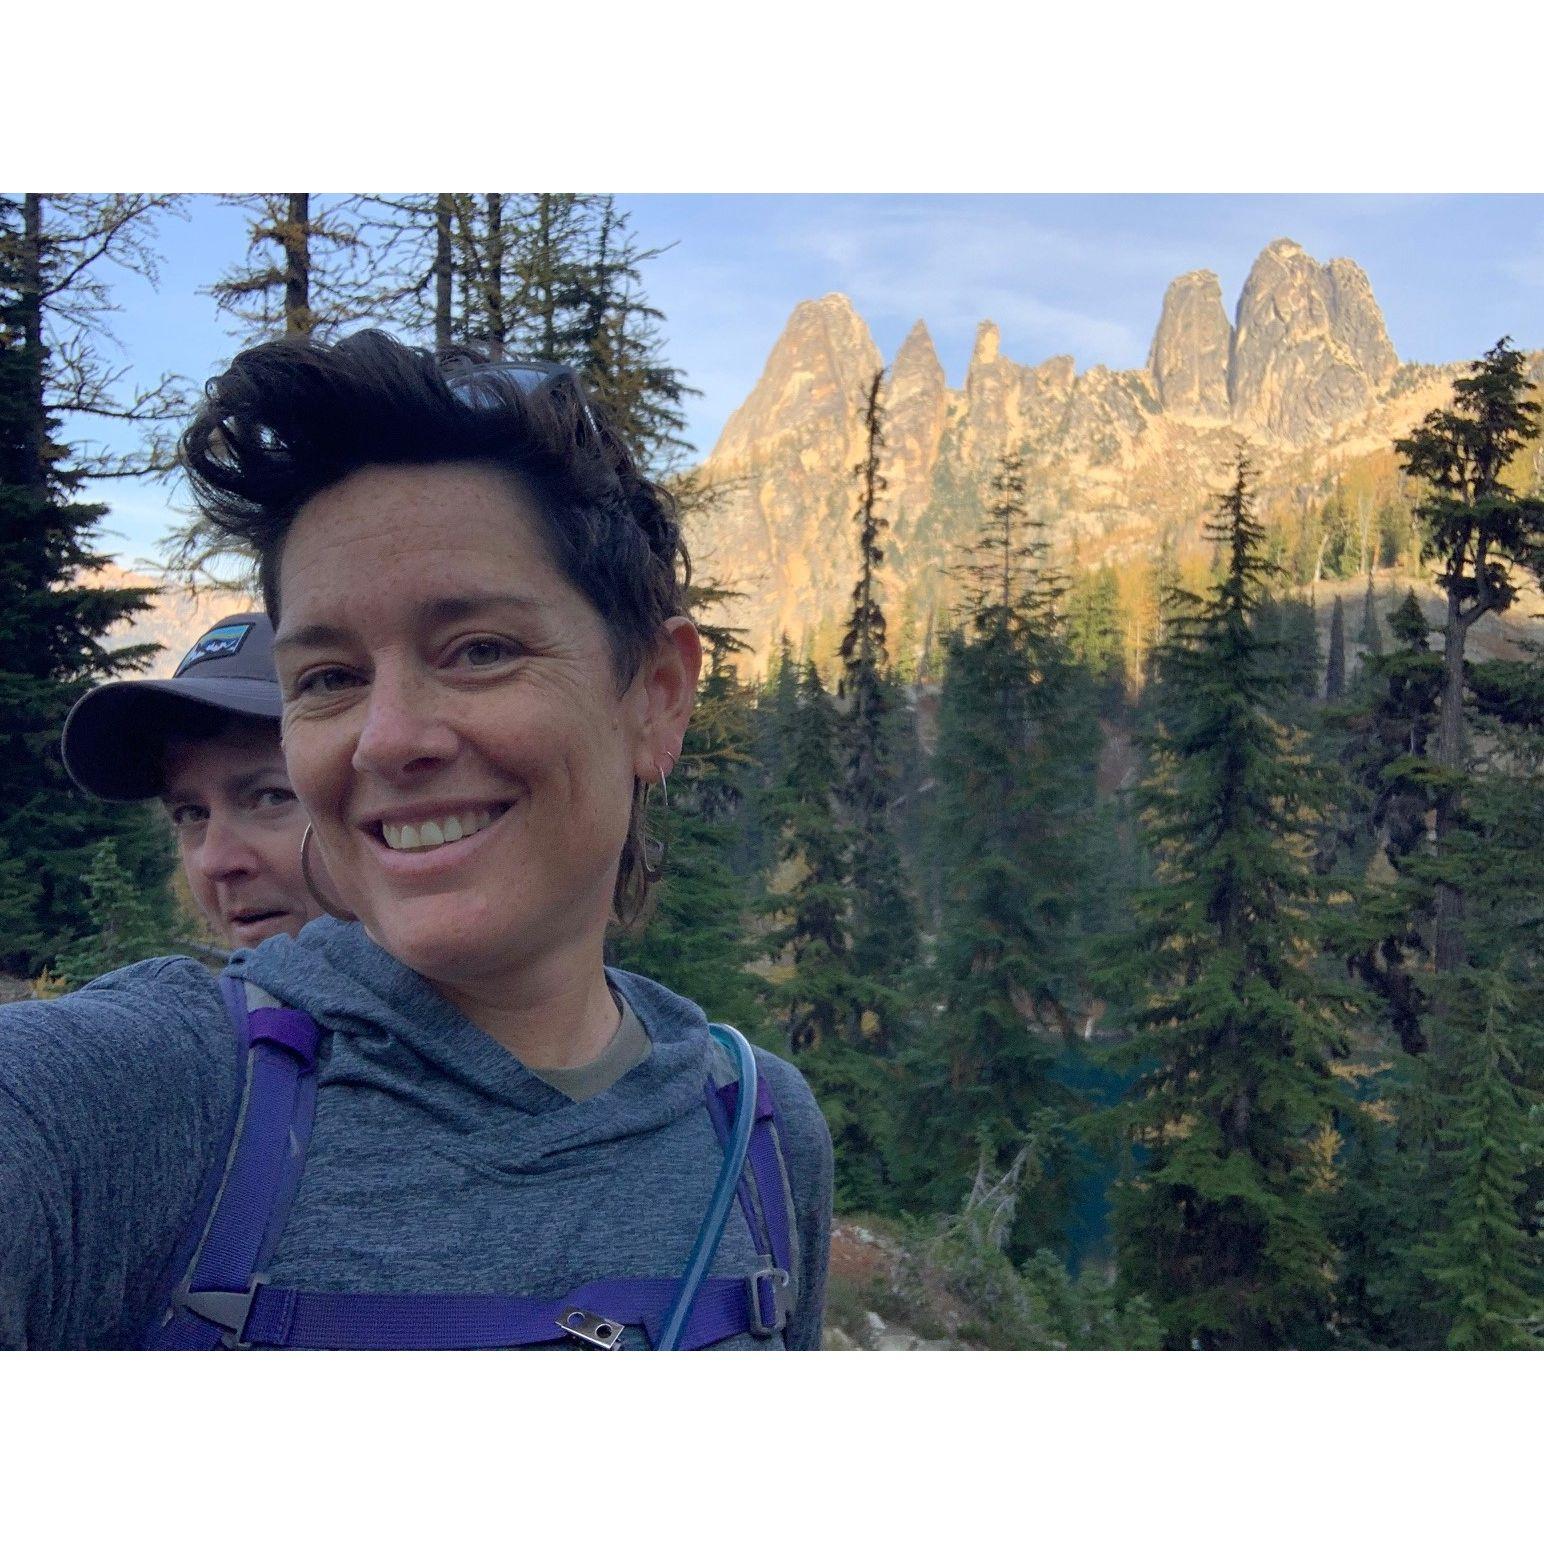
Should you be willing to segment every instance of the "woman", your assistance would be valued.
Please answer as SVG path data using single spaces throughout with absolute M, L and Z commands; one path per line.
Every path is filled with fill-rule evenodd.
M 300 841 L 306 821 L 290 784 L 280 739 L 281 695 L 274 669 L 272 625 L 265 614 L 246 613 L 225 617 L 198 639 L 170 679 L 110 682 L 86 693 L 72 708 L 61 738 L 61 756 L 77 787 L 106 800 L 160 800 L 174 828 L 182 870 L 195 904 L 231 948 L 250 947 L 278 933 L 295 934 L 322 911 L 305 884 L 300 861 Z
M 643 477 L 567 372 L 430 356 L 370 332 L 331 346 L 286 340 L 247 351 L 214 383 L 182 446 L 200 507 L 256 551 L 285 703 L 283 732 L 290 777 L 312 823 L 304 841 L 311 879 L 332 917 L 233 957 L 231 1007 L 267 1024 L 319 1028 L 290 1123 L 304 1171 L 284 1170 L 258 1265 L 217 1292 L 200 1292 L 186 1237 L 231 1189 L 232 1119 L 258 1054 L 237 1066 L 220 987 L 190 960 L 132 966 L 57 1002 L 17 1005 L 0 1017 L 0 1341 L 18 1346 L 177 1344 L 178 1326 L 222 1327 L 225 1344 L 360 1344 L 329 1325 L 371 1320 L 364 1344 L 649 1344 L 721 1178 L 725 1073 L 700 1009 L 653 982 L 602 966 L 607 922 L 636 913 L 653 873 L 645 854 L 644 800 L 679 758 L 701 658 L 676 569 L 684 554 L 669 497 Z M 712 1263 L 714 1308 L 681 1343 L 753 1348 L 818 1348 L 829 1224 L 831 1145 L 817 1107 L 797 1071 L 759 1051 L 757 1126 L 778 1160 L 752 1166 Z M 503 1340 L 486 1329 L 495 1299 L 523 1329 Z M 772 1267 L 779 1213 L 786 1213 L 787 1272 Z M 576 1283 L 616 1290 L 573 1300 Z

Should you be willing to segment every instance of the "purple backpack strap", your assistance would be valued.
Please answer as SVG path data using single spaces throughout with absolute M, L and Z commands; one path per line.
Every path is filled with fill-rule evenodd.
M 277 1006 L 248 1007 L 245 984 L 229 976 L 221 977 L 221 992 L 235 1032 L 241 1073 L 232 1134 L 225 1156 L 190 1223 L 178 1261 L 185 1260 L 167 1304 L 145 1338 L 145 1349 L 198 1350 L 235 1345 L 298 1186 L 315 1107 L 316 1059 L 321 1033 L 308 1014 Z
M 315 1292 L 258 1283 L 242 1306 L 242 1320 L 232 1328 L 232 1345 L 281 1349 L 404 1350 L 510 1349 L 575 1341 L 603 1349 L 615 1349 L 625 1328 L 634 1326 L 656 1341 L 679 1285 L 678 1278 L 618 1278 L 587 1282 L 556 1298 L 538 1298 L 492 1295 L 342 1293 Z M 698 1350 L 737 1335 L 763 1333 L 756 1326 L 766 1322 L 758 1273 L 749 1276 L 708 1278 L 701 1286 L 679 1348 Z
M 210 1177 L 185 1239 L 170 1301 L 144 1341 L 147 1349 L 287 1348 L 298 1349 L 471 1349 L 517 1347 L 577 1341 L 613 1349 L 629 1325 L 656 1341 L 679 1284 L 678 1278 L 631 1278 L 588 1282 L 554 1299 L 442 1294 L 355 1294 L 312 1292 L 270 1285 L 264 1275 L 300 1179 L 314 1111 L 319 1030 L 307 1014 L 280 1007 L 248 1007 L 243 983 L 225 976 L 220 987 L 235 1030 L 240 1074 L 237 1104 L 224 1163 Z M 789 1308 L 790 1251 L 781 1149 L 772 1133 L 777 1111 L 763 1082 L 747 1161 L 761 1202 L 760 1215 L 743 1174 L 739 1195 L 764 1262 L 748 1275 L 705 1279 L 680 1340 L 680 1349 L 701 1349 L 741 1334 L 769 1337 L 784 1326 Z M 707 1099 L 715 1127 L 734 1114 L 739 1085 L 710 1086 Z
M 756 1112 L 748 1153 L 748 1166 L 759 1208 L 752 1199 L 752 1190 L 743 1172 L 738 1185 L 738 1196 L 756 1245 L 766 1264 L 753 1287 L 762 1316 L 753 1333 L 783 1327 L 794 1292 L 791 1287 L 794 1271 L 789 1187 L 781 1122 L 767 1079 L 758 1076 Z M 739 1098 L 739 1082 L 731 1081 L 710 1091 L 708 1109 L 721 1143 L 727 1141 Z

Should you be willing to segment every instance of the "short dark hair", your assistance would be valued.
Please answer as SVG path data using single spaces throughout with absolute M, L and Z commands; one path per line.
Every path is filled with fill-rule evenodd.
M 282 603 L 278 577 L 284 542 L 301 507 L 317 494 L 364 467 L 469 462 L 509 473 L 532 498 L 540 532 L 555 566 L 592 605 L 606 628 L 618 688 L 626 690 L 669 617 L 686 613 L 690 566 L 674 498 L 649 476 L 572 372 L 557 372 L 534 386 L 497 369 L 493 354 L 467 345 L 439 353 L 410 346 L 377 329 L 329 343 L 306 338 L 281 338 L 246 350 L 206 386 L 203 403 L 181 438 L 180 451 L 198 511 L 256 556 L 264 606 L 277 624 Z M 614 898 L 623 921 L 638 915 L 655 872 L 644 859 L 643 789 L 635 780 L 633 811 Z M 457 382 L 475 378 L 475 391 L 456 391 Z

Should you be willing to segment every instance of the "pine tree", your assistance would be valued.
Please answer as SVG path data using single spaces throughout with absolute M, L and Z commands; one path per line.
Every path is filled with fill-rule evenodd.
M 1537 1119 L 1544 1102 L 1544 855 L 1538 836 L 1544 821 L 1544 652 L 1534 648 L 1519 659 L 1475 667 L 1471 678 L 1488 756 L 1470 782 L 1463 825 L 1453 835 L 1453 856 L 1466 871 L 1463 968 L 1436 978 L 1434 1012 L 1443 1022 L 1443 1035 L 1421 1068 L 1446 1119 L 1435 1133 L 1431 1162 L 1433 1198 L 1445 1222 L 1423 1253 L 1447 1321 L 1447 1344 L 1467 1348 L 1504 1348 L 1534 1343 L 1544 1327 L 1544 1245 L 1538 1226 L 1544 1201 L 1544 1151 L 1538 1139 Z
M 798 1056 L 839 1038 L 853 1020 L 854 989 L 848 932 L 848 842 L 836 810 L 838 725 L 836 709 L 813 662 L 806 662 L 800 671 L 789 755 L 773 803 L 782 832 L 777 855 L 794 873 L 790 889 L 768 897 L 768 909 L 779 922 L 766 937 L 765 946 L 774 962 L 781 958 L 792 971 L 776 983 L 769 996 L 780 1013 L 789 1048 Z
M 1329 649 L 1325 681 L 1325 698 L 1334 703 L 1344 696 L 1346 686 L 1344 609 L 1341 598 L 1337 593 L 1332 610 Z
M 715 653 L 701 687 L 680 759 L 673 770 L 653 824 L 664 849 L 664 875 L 644 927 L 635 934 L 620 934 L 612 940 L 611 955 L 614 964 L 669 982 L 673 989 L 699 1003 L 711 1018 L 730 1022 L 753 1039 L 774 1049 L 761 995 L 762 981 L 746 968 L 760 950 L 747 925 L 753 899 L 748 884 L 730 865 L 750 765 L 751 703 L 721 650 Z
M 1465 967 L 1441 980 L 1438 1003 L 1448 1008 L 1452 1043 L 1442 1079 L 1447 1110 L 1434 1166 L 1443 1200 L 1443 1227 L 1422 1252 L 1429 1276 L 1441 1294 L 1448 1346 L 1454 1349 L 1525 1349 L 1540 1343 L 1527 1327 L 1544 1313 L 1544 1258 L 1535 1224 L 1521 1210 L 1530 1160 L 1537 1165 L 1536 1141 L 1529 1112 L 1544 1100 L 1544 1087 L 1537 1080 L 1544 1019 L 1532 1014 L 1520 1019 L 1505 967 Z M 1531 1052 L 1531 1067 L 1519 1053 L 1519 1042 Z
M 1544 498 L 1515 492 L 1506 483 L 1508 467 L 1537 433 L 1541 411 L 1524 372 L 1524 357 L 1503 338 L 1454 384 L 1454 407 L 1432 411 L 1409 437 L 1394 442 L 1409 476 L 1422 480 L 1430 490 L 1414 511 L 1423 535 L 1423 554 L 1438 565 L 1435 581 L 1447 599 L 1443 683 L 1434 759 L 1447 778 L 1436 798 L 1435 841 L 1439 856 L 1447 849 L 1463 814 L 1465 645 L 1469 629 L 1485 614 L 1507 612 L 1515 601 L 1522 571 L 1544 580 Z M 1438 971 L 1454 970 L 1461 962 L 1462 874 L 1450 872 L 1438 879 L 1435 960 Z
M 1362 646 L 1365 655 L 1377 655 L 1383 651 L 1383 640 L 1377 612 L 1372 570 L 1369 568 L 1362 619 L 1358 634 L 1358 641 Z
M 575 314 L 570 357 L 626 443 L 656 475 L 674 469 L 692 448 L 682 435 L 686 425 L 683 400 L 698 393 L 686 384 L 684 373 L 665 362 L 661 332 L 665 314 L 647 301 L 642 280 L 642 266 L 667 250 L 641 248 L 628 227 L 629 217 L 608 194 L 593 201 L 583 250 L 573 269 L 571 300 Z
M 1143 790 L 1147 842 L 1157 862 L 1159 884 L 1138 896 L 1139 930 L 1129 947 L 1129 973 L 1147 985 L 1147 1000 L 1119 1060 L 1137 1075 L 1114 1123 L 1147 1151 L 1140 1173 L 1117 1189 L 1116 1228 L 1123 1279 L 1152 1303 L 1172 1346 L 1253 1348 L 1314 1344 L 1324 1335 L 1334 1257 L 1324 1214 L 1329 1175 L 1324 1143 L 1347 1100 L 1330 1067 L 1338 1048 L 1334 999 L 1311 973 L 1316 889 L 1310 868 L 1311 782 L 1292 733 L 1270 716 L 1281 688 L 1280 647 L 1259 639 L 1254 624 L 1269 575 L 1263 555 L 1265 534 L 1252 512 L 1247 461 L 1240 455 L 1234 482 L 1208 532 L 1225 558 L 1219 585 L 1206 597 L 1180 592 L 1159 659 L 1159 728 L 1151 746 L 1154 768 Z
M 161 895 L 171 866 L 164 833 L 141 811 L 83 799 L 67 779 L 56 747 L 72 702 L 94 683 L 143 665 L 155 646 L 109 647 L 102 640 L 113 626 L 143 611 L 153 591 L 143 588 L 97 586 L 88 581 L 108 563 L 91 545 L 92 531 L 107 509 L 77 500 L 84 473 L 56 437 L 58 412 L 78 406 L 82 368 L 92 379 L 100 368 L 78 350 L 80 328 L 107 303 L 105 285 L 91 277 L 92 253 L 110 252 L 123 231 L 109 231 L 87 252 L 80 247 L 80 223 L 54 227 L 43 197 L 27 194 L 20 202 L 0 198 L 0 968 L 31 976 L 88 926 L 80 882 L 92 850 L 104 836 L 118 835 L 134 881 L 149 896 Z M 50 335 L 70 356 L 61 367 L 55 358 Z M 68 205 L 65 217 L 91 212 Z
M 355 225 L 354 199 L 325 199 L 309 193 L 227 195 L 224 201 L 247 212 L 249 245 L 246 264 L 234 267 L 208 289 L 219 309 L 240 322 L 244 340 L 252 343 L 279 332 L 291 336 L 325 335 L 354 320 L 369 316 L 372 309 L 368 286 L 356 269 L 355 260 L 367 254 Z
M 218 310 L 233 319 L 243 347 L 280 335 L 291 338 L 332 337 L 353 321 L 405 326 L 420 319 L 415 280 L 401 276 L 402 248 L 410 244 L 410 231 L 400 225 L 385 231 L 359 196 L 331 198 L 305 193 L 222 194 L 222 202 L 246 212 L 248 243 L 246 256 L 203 292 L 213 298 Z M 236 539 L 196 513 L 176 525 L 160 542 L 159 576 L 193 591 L 230 592 L 235 605 L 256 595 L 256 578 L 250 556 Z M 404 226 L 408 219 L 405 201 L 389 201 Z
M 84 878 L 90 931 L 62 954 L 55 969 L 58 977 L 72 987 L 79 987 L 101 975 L 168 951 L 167 908 L 159 907 L 145 895 L 123 867 L 114 838 L 104 838 L 95 848 Z
M 777 862 L 776 851 L 782 836 L 779 802 L 796 719 L 799 670 L 795 662 L 791 641 L 784 633 L 757 689 L 752 721 L 752 745 L 747 797 L 743 812 L 742 834 L 734 863 L 741 874 L 764 877 Z
M 421 193 L 397 195 L 361 194 L 352 205 L 353 224 L 364 266 L 371 275 L 368 309 L 371 322 L 432 343 L 435 350 L 447 350 L 456 340 L 465 341 L 464 273 L 457 259 L 456 230 L 469 194 Z
M 1382 1000 L 1401 1049 L 1412 1056 L 1428 1050 L 1427 933 L 1433 901 L 1430 881 L 1423 868 L 1434 796 L 1430 748 L 1436 729 L 1443 660 L 1428 645 L 1429 626 L 1412 589 L 1388 618 L 1394 645 L 1388 653 L 1366 656 L 1356 695 L 1344 714 L 1342 762 L 1357 798 L 1347 811 L 1350 823 L 1342 838 L 1366 877 L 1353 908 L 1337 925 L 1337 951 Z
M 852 593 L 853 608 L 840 649 L 844 668 L 838 693 L 846 708 L 843 730 L 844 763 L 840 797 L 849 831 L 851 967 L 858 986 L 853 1005 L 855 1020 L 846 1037 L 854 1043 L 871 1038 L 877 1051 L 888 1048 L 908 1008 L 910 995 L 901 985 L 917 954 L 918 934 L 915 911 L 905 883 L 893 822 L 896 793 L 896 734 L 899 692 L 886 673 L 886 621 L 878 594 L 879 572 L 885 558 L 881 538 L 888 522 L 877 508 L 885 483 L 878 466 L 884 443 L 880 399 L 884 373 L 878 370 L 871 381 L 864 410 L 866 457 L 855 469 L 861 490 L 856 517 L 859 533 L 859 576 Z
M 1037 1191 L 1036 1203 L 1019 1209 L 1013 1248 L 1021 1254 L 1055 1239 L 1069 1094 L 1054 1077 L 1053 1036 L 1070 1024 L 1080 965 L 1074 922 L 1086 809 L 1092 793 L 1094 749 L 1091 715 L 1075 699 L 1057 607 L 1064 588 L 1047 561 L 1042 527 L 1029 516 L 1022 462 L 1010 455 L 999 464 L 982 528 L 965 571 L 970 594 L 967 628 L 951 638 L 941 700 L 929 843 L 939 886 L 939 936 L 919 1039 L 907 1059 L 915 1087 L 915 1112 L 906 1125 L 917 1199 L 937 1209 L 953 1208 L 983 1165 L 993 1173 L 1020 1172 Z
M 1112 568 L 1103 568 L 1092 572 L 1084 571 L 1075 578 L 1068 597 L 1067 620 L 1067 639 L 1070 658 L 1087 673 L 1101 703 L 1106 709 L 1118 705 L 1123 687 L 1123 639 L 1119 612 L 1117 576 Z

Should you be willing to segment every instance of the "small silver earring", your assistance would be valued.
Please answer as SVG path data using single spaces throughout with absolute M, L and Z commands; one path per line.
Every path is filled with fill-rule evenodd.
M 312 896 L 327 914 L 340 921 L 351 923 L 359 920 L 356 916 L 339 909 L 323 894 L 317 885 L 311 872 L 310 851 L 310 844 L 313 832 L 312 825 L 308 823 L 303 834 L 300 849 L 300 860 L 302 877 Z
M 666 772 L 660 768 L 659 763 L 656 763 L 656 770 L 659 775 L 664 806 L 668 809 L 668 788 Z M 667 751 L 663 755 L 670 758 L 670 770 L 674 770 L 677 758 Z

